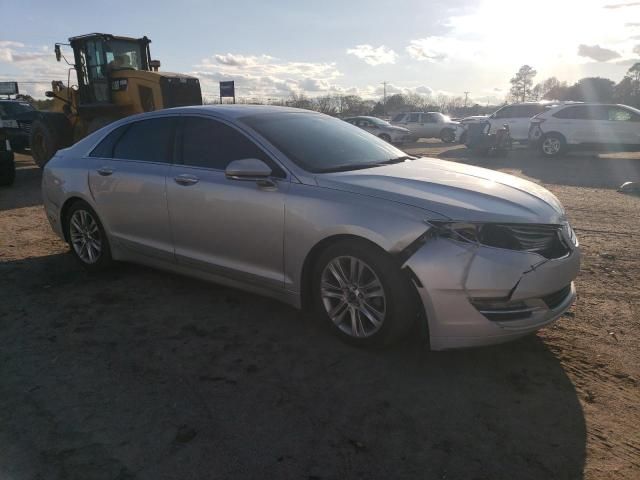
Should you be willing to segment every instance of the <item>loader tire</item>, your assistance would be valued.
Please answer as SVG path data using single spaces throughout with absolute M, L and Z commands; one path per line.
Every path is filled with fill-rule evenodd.
M 48 115 L 43 115 L 33 121 L 30 140 L 31 152 L 34 161 L 40 168 L 44 168 L 45 164 L 53 157 L 58 150 L 66 147 L 71 144 L 71 128 L 65 116 L 61 114 L 52 114 Z

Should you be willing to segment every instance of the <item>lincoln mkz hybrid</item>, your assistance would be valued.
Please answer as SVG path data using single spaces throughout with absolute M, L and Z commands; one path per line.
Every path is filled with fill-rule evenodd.
M 43 178 L 44 206 L 52 228 L 70 245 L 72 254 L 89 269 L 102 269 L 115 260 L 140 263 L 275 297 L 296 307 L 314 310 L 338 336 L 358 345 L 385 345 L 404 336 L 420 321 L 433 350 L 493 344 L 518 338 L 554 321 L 573 304 L 576 295 L 573 281 L 581 264 L 578 241 L 557 198 L 537 184 L 499 172 L 431 158 L 417 158 L 346 122 L 318 113 L 290 108 L 230 105 L 187 107 L 147 113 L 113 123 L 56 154 L 46 166 Z

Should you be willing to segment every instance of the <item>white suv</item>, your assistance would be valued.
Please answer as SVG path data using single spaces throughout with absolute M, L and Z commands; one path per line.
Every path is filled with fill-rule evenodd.
M 528 139 L 528 134 L 531 118 L 543 112 L 552 106 L 552 103 L 538 102 L 526 102 L 524 103 L 505 105 L 492 114 L 487 116 L 473 116 L 462 119 L 461 123 L 466 129 L 466 125 L 473 123 L 489 122 L 491 126 L 489 133 L 494 133 L 505 124 L 509 125 L 510 135 L 514 142 L 526 143 Z M 466 143 L 465 131 L 460 134 L 460 143 Z
M 602 104 L 575 104 L 571 105 L 559 105 L 531 119 L 529 133 L 529 140 L 531 145 L 537 145 L 543 155 L 550 157 L 556 156 L 563 153 L 569 149 L 590 149 L 614 151 L 640 151 L 640 110 L 624 105 Z

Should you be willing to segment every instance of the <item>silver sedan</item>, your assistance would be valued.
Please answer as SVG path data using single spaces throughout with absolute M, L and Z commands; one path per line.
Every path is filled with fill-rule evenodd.
M 72 254 L 88 269 L 102 269 L 115 260 L 140 263 L 275 297 L 296 307 L 313 310 L 340 337 L 358 345 L 385 345 L 407 334 L 416 322 L 424 322 L 433 350 L 504 342 L 534 331 L 558 318 L 575 301 L 574 279 L 579 271 L 580 255 L 578 243 L 560 203 L 550 192 L 531 182 L 495 171 L 434 159 L 412 157 L 350 124 L 318 113 L 294 109 L 262 106 L 199 106 L 165 110 L 130 117 L 103 128 L 69 148 L 59 151 L 44 169 L 43 194 L 47 217 L 56 233 L 70 244 Z

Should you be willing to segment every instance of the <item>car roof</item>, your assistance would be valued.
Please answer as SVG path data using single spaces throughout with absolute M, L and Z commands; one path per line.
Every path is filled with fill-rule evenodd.
M 183 107 L 178 107 L 156 111 L 159 113 L 165 112 L 180 113 L 196 113 L 213 114 L 224 118 L 235 119 L 247 116 L 274 113 L 303 113 L 313 115 L 320 115 L 320 113 L 309 110 L 290 107 L 267 105 L 247 105 L 230 104 L 226 105 L 199 105 Z

